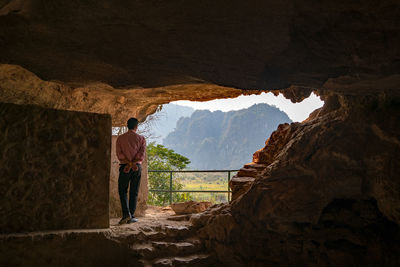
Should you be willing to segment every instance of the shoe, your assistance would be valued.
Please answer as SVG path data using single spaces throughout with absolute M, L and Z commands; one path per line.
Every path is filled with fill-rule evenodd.
M 138 221 L 138 219 L 134 217 L 130 218 L 130 219 L 128 223 L 134 223 Z
M 122 218 L 119 222 L 120 225 L 130 223 L 131 218 L 129 217 L 124 217 L 126 218 Z

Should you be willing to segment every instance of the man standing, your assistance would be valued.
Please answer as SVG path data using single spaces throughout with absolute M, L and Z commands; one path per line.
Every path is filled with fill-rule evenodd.
M 119 224 L 137 222 L 137 220 L 134 216 L 135 213 L 141 176 L 141 164 L 145 156 L 146 142 L 144 137 L 136 133 L 138 125 L 138 120 L 135 118 L 130 118 L 127 123 L 128 131 L 117 138 L 116 145 L 116 153 L 120 163 L 118 185 L 119 194 L 121 203 L 122 213 L 123 214 Z M 127 193 L 129 185 L 130 183 L 129 196 L 129 200 L 128 202 Z

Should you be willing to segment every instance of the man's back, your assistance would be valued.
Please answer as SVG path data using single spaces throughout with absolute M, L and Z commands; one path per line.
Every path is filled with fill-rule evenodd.
M 134 131 L 130 129 L 129 131 L 121 135 L 117 138 L 116 145 L 116 150 L 118 159 L 122 162 L 130 161 L 131 162 L 135 161 L 141 164 L 144 159 L 146 144 L 145 138 Z
M 120 197 L 122 212 L 122 218 L 119 223 L 122 224 L 136 222 L 138 221 L 134 216 L 135 213 L 141 177 L 141 164 L 144 159 L 146 146 L 146 142 L 144 137 L 136 133 L 138 125 L 138 120 L 135 118 L 130 118 L 127 122 L 128 132 L 118 137 L 116 141 L 116 153 L 120 163 L 118 183 L 118 189 Z M 129 192 L 129 201 L 127 197 L 128 187 L 130 187 Z

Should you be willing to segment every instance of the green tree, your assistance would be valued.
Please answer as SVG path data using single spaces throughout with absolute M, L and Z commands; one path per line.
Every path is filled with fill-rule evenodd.
M 148 166 L 149 170 L 181 170 L 191 163 L 189 159 L 162 145 L 152 142 L 147 146 Z M 170 190 L 170 174 L 163 172 L 149 172 L 149 185 L 150 189 L 166 190 Z M 154 205 L 165 205 L 169 203 L 170 195 L 168 192 L 150 192 L 149 194 L 148 203 Z M 173 193 L 173 201 L 178 202 L 191 200 L 192 196 L 188 193 Z M 180 190 L 184 187 L 179 178 L 173 176 L 172 186 L 172 190 Z

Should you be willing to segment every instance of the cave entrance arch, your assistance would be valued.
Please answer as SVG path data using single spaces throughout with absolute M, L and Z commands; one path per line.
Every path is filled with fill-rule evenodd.
M 210 170 L 210 173 L 173 173 L 173 187 L 191 191 L 221 191 L 220 193 L 204 192 L 205 193 L 190 192 L 174 193 L 173 201 L 195 200 L 200 201 L 225 202 L 230 199 L 230 194 L 221 192 L 229 190 L 228 181 L 238 172 L 213 172 L 217 170 L 239 170 L 247 163 L 252 162 L 253 153 L 264 146 L 265 142 L 271 134 L 282 123 L 300 122 L 306 119 L 312 111 L 321 107 L 323 103 L 317 95 L 313 93 L 302 101 L 295 104 L 281 94 L 263 93 L 255 95 L 242 95 L 234 98 L 218 99 L 203 102 L 189 101 L 176 101 L 160 106 L 157 112 L 148 116 L 145 122 L 139 127 L 139 131 L 147 137 L 148 143 L 154 143 L 151 148 L 157 145 L 162 145 L 188 158 L 191 162 L 187 169 L 203 171 Z M 171 178 L 169 173 L 165 173 L 165 184 L 158 182 L 161 178 L 159 173 L 150 173 L 149 187 L 153 190 L 169 190 L 168 182 Z M 169 194 L 161 192 L 150 192 L 149 202 L 160 205 L 160 201 L 154 202 L 158 194 Z M 171 201 L 170 196 L 165 198 L 165 206 Z M 114 128 L 114 134 L 123 128 Z

